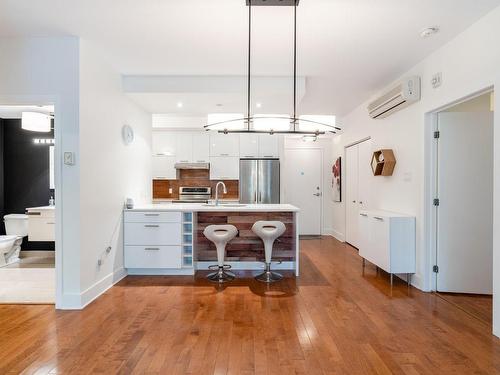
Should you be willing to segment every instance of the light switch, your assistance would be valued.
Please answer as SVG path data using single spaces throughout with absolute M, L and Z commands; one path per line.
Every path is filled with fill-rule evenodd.
M 64 163 L 65 165 L 69 165 L 71 166 L 75 164 L 75 153 L 73 152 L 64 152 Z

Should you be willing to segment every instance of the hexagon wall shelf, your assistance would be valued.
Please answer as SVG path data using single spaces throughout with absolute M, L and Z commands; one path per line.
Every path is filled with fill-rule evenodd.
M 373 153 L 371 164 L 372 169 L 374 176 L 390 176 L 393 174 L 394 168 L 396 164 L 396 160 L 392 149 L 381 149 Z

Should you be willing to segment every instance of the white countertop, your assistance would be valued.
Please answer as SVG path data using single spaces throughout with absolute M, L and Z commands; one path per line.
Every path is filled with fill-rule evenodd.
M 26 208 L 27 211 L 33 211 L 50 210 L 54 210 L 55 208 L 55 206 L 39 206 L 41 207 L 36 207 Z
M 132 209 L 125 209 L 125 211 L 166 211 L 189 212 L 212 212 L 216 211 L 231 212 L 299 212 L 299 208 L 289 204 L 248 204 L 240 206 L 232 206 L 231 204 L 223 203 L 216 206 L 209 206 L 198 203 L 158 203 L 156 204 L 137 205 Z

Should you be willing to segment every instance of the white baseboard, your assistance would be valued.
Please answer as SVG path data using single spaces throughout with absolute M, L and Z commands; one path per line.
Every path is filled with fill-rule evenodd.
M 341 242 L 345 242 L 345 237 L 343 233 L 339 232 L 334 229 L 332 229 L 332 236 L 337 239 L 337 240 Z
M 223 262 L 232 266 L 231 270 L 263 270 L 265 266 L 263 262 L 243 261 L 239 262 Z M 271 269 L 284 270 L 295 270 L 295 262 L 291 261 L 286 261 L 284 262 L 272 262 Z M 210 266 L 217 263 L 214 261 L 197 261 L 197 270 L 208 270 Z
M 151 269 L 147 268 L 141 269 L 135 268 L 133 269 L 127 269 L 128 275 L 138 275 L 155 276 L 153 275 L 161 276 L 165 276 L 194 275 L 195 271 L 193 268 L 177 269 Z
M 69 310 L 79 310 L 84 308 L 127 275 L 127 273 L 124 268 L 120 268 L 111 273 L 95 283 L 80 294 L 72 293 L 64 293 L 62 297 L 62 303 L 55 308 Z

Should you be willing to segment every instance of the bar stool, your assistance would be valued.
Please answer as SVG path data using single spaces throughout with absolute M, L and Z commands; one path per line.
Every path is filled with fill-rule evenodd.
M 255 277 L 259 281 L 269 283 L 281 280 L 283 276 L 276 272 L 270 271 L 273 245 L 274 241 L 285 232 L 286 228 L 283 222 L 277 221 L 257 221 L 252 227 L 252 231 L 261 238 L 264 244 L 265 254 L 265 261 L 266 267 L 265 272 Z
M 209 269 L 217 269 L 217 271 L 209 274 L 207 277 L 210 281 L 222 283 L 231 281 L 235 278 L 235 274 L 225 272 L 232 267 L 228 265 L 224 265 L 225 251 L 226 244 L 230 241 L 237 235 L 238 231 L 236 227 L 232 225 L 208 225 L 203 232 L 204 236 L 216 245 L 217 253 L 217 265 L 209 266 Z

